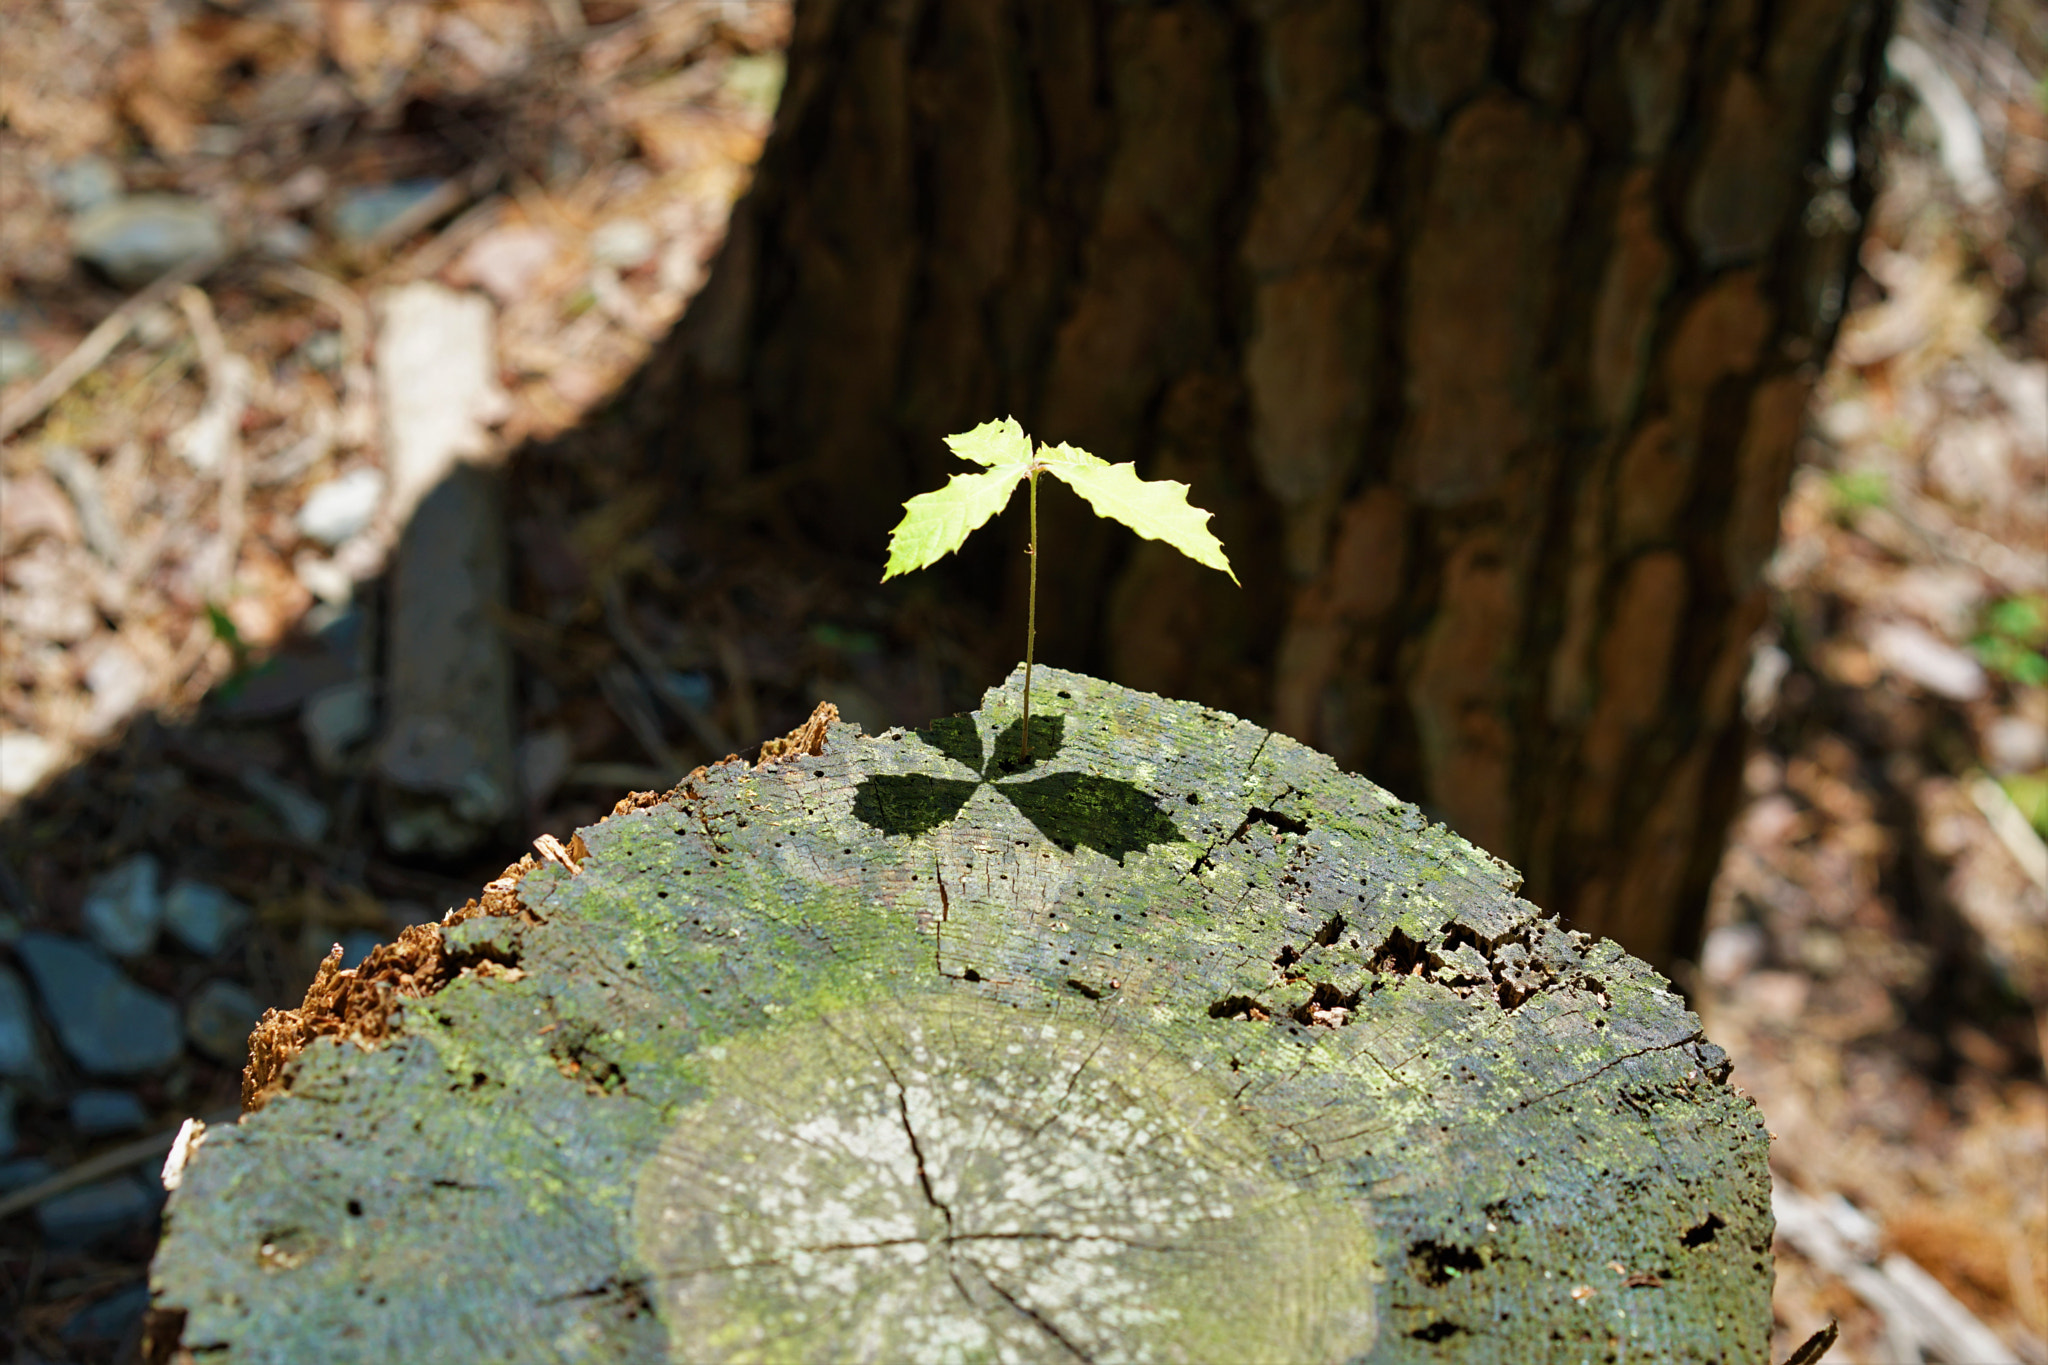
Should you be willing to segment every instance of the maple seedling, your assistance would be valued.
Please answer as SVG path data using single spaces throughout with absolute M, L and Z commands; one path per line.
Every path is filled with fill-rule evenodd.
M 1066 482 L 1100 515 L 1122 522 L 1143 537 L 1162 541 L 1199 563 L 1219 570 L 1238 583 L 1219 542 L 1207 525 L 1212 514 L 1187 503 L 1188 486 L 1173 480 L 1140 480 L 1132 463 L 1111 464 L 1068 444 L 1034 447 L 1015 418 L 1005 418 L 944 439 L 955 455 L 983 466 L 983 472 L 952 475 L 944 488 L 915 496 L 905 503 L 905 516 L 891 534 L 890 551 L 883 579 L 920 569 L 959 549 L 970 535 L 1006 506 L 1019 481 L 1029 481 L 1029 580 L 1024 692 L 1020 758 L 1030 757 L 1030 694 L 1035 635 L 1038 552 L 1037 491 L 1039 474 L 1051 474 Z

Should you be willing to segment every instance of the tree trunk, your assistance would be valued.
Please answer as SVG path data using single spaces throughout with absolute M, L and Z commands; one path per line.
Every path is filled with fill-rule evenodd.
M 1542 917 L 1499 863 L 1318 753 L 1229 715 L 1042 669 L 1030 759 L 1019 756 L 1021 676 L 990 692 L 979 713 L 869 738 L 821 713 L 754 767 L 729 761 L 666 796 L 633 797 L 542 865 L 529 858 L 442 925 L 417 926 L 349 972 L 330 959 L 298 1011 L 268 1014 L 253 1039 L 245 1118 L 188 1148 L 153 1272 L 153 1358 L 218 1361 L 1239 1360 L 1418 1362 L 1766 1361 L 1771 1321 L 1769 1142 L 1697 1021 L 1644 964 Z
M 1743 739 L 1737 701 L 1806 395 L 1832 337 L 1866 198 L 1862 130 L 1893 8 L 1887 0 L 1548 0 L 1154 4 L 801 0 L 779 121 L 721 261 L 654 373 L 677 459 L 733 510 L 771 511 L 876 559 L 903 500 L 952 472 L 940 436 L 1009 413 L 1036 435 L 1191 483 L 1244 575 L 1243 591 L 1163 550 L 1096 527 L 1069 498 L 1047 498 L 1043 656 L 1269 720 L 1426 806 L 1528 873 L 1534 899 L 1662 964 L 1691 945 L 1734 795 Z M 960 579 L 1021 623 L 1022 560 L 972 551 Z

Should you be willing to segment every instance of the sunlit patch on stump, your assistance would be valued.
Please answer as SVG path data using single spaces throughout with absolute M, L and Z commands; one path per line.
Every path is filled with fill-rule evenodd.
M 706 1078 L 712 1098 L 690 1107 L 642 1174 L 635 1209 L 637 1243 L 678 1359 L 1179 1361 L 1227 1358 L 1234 1343 L 1263 1342 L 1276 1360 L 1339 1361 L 1362 1355 L 1373 1344 L 1377 1254 L 1363 1204 L 1276 1176 L 1267 1145 L 1225 1086 L 1129 1030 L 1095 1021 L 1048 1021 L 966 996 L 856 1011 L 717 1048 Z

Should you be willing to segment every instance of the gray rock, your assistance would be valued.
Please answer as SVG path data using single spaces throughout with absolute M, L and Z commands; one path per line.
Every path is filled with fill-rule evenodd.
M 7 1194 L 39 1183 L 55 1175 L 56 1167 L 43 1157 L 23 1157 L 0 1162 L 0 1194 Z
M 0 334 L 0 386 L 18 379 L 26 378 L 40 371 L 42 367 L 42 358 L 37 348 L 23 338 L 7 334 Z
M 348 661 L 328 651 L 309 652 L 295 649 L 273 655 L 260 670 L 248 678 L 246 684 L 230 698 L 216 704 L 222 717 L 238 720 L 275 718 L 291 715 L 320 690 L 347 680 L 355 674 Z
M 296 526 L 302 534 L 331 548 L 350 540 L 369 525 L 384 494 L 386 481 L 382 471 L 363 465 L 321 483 L 309 490 L 296 518 Z
M 395 523 L 418 529 L 414 514 L 422 498 L 463 469 L 471 458 L 499 448 L 490 430 L 511 415 L 512 401 L 501 383 L 496 341 L 496 312 L 489 298 L 479 292 L 454 290 L 428 279 L 378 291 L 372 299 L 377 323 L 374 367 L 384 433 L 382 466 L 392 483 L 386 513 Z
M 256 235 L 256 246 L 265 254 L 284 260 L 301 260 L 310 254 L 318 244 L 317 236 L 308 228 L 290 219 L 274 219 L 262 224 Z
M 141 1176 L 126 1175 L 59 1194 L 37 1205 L 36 1220 L 46 1240 L 57 1247 L 78 1248 L 105 1243 L 140 1228 L 154 1218 L 163 1198 L 162 1191 Z
M 174 939 L 190 951 L 209 958 L 218 955 L 247 925 L 251 916 L 248 908 L 224 891 L 205 882 L 189 879 L 180 879 L 173 883 L 165 899 L 165 922 Z
M 188 1002 L 185 1015 L 186 1028 L 196 1049 L 208 1057 L 225 1065 L 240 1066 L 248 1061 L 248 1036 L 262 1013 L 262 1006 L 246 989 L 223 978 L 206 981 Z
M 1707 980 L 1722 988 L 1731 988 L 1761 964 L 1769 954 L 1768 934 L 1759 926 L 1748 922 L 1717 926 L 1705 937 L 1700 960 L 1701 971 Z
M 1867 640 L 1872 653 L 1891 673 L 1939 696 L 1958 702 L 1973 701 L 1985 694 L 1989 684 L 1984 670 L 1975 658 L 1941 640 L 1921 626 L 1910 622 L 1883 622 L 1870 629 Z
M 171 1001 L 132 982 L 116 964 L 87 942 L 45 933 L 25 933 L 14 949 L 35 985 L 46 1014 L 66 1052 L 90 1075 L 123 1076 L 151 1072 L 166 1066 L 179 1055 L 183 1043 L 177 1008 Z
M 131 287 L 145 284 L 169 270 L 188 261 L 226 251 L 226 235 L 218 213 L 205 202 L 185 196 L 156 194 L 114 199 L 82 215 L 72 225 L 73 254 L 99 267 L 116 282 Z
M 329 823 L 329 812 L 324 804 L 299 788 L 259 769 L 249 769 L 242 774 L 242 784 L 269 808 L 293 837 L 304 843 L 317 845 L 325 837 Z
M 118 168 L 107 158 L 95 155 L 86 155 L 60 165 L 49 173 L 47 182 L 52 192 L 70 214 L 83 214 L 117 200 L 123 194 L 124 184 Z
M 1995 719 L 1985 730 L 1983 747 L 1987 764 L 2000 775 L 2032 772 L 2048 764 L 2048 728 L 2025 716 L 2009 715 Z
M 5 965 L 0 965 L 0 1077 L 39 1082 L 46 1076 L 46 1066 L 37 1032 L 34 1014 L 27 991 L 20 977 Z
M 716 699 L 715 686 L 709 674 L 699 671 L 671 671 L 657 680 L 662 690 L 681 701 L 702 711 L 711 711 Z
M 375 726 L 375 691 L 368 681 L 359 679 L 326 688 L 307 699 L 301 711 L 301 726 L 316 764 L 324 771 L 333 772 L 341 767 L 348 752 L 370 736 Z
M 516 809 L 518 778 L 514 756 L 512 663 L 509 646 L 497 622 L 507 600 L 507 554 L 497 474 L 460 464 L 421 502 L 401 538 L 390 581 L 389 667 L 385 683 L 382 736 L 375 749 L 385 841 L 395 851 L 459 855 L 489 837 Z
M 522 795 L 533 807 L 545 807 L 571 769 L 574 757 L 572 735 L 564 728 L 552 727 L 525 736 L 520 742 L 516 754 L 516 762 Z
M 321 330 L 313 333 L 299 348 L 298 355 L 308 365 L 323 372 L 337 372 L 349 356 L 343 334 L 337 330 Z
M 119 958 L 133 958 L 148 952 L 155 944 L 164 913 L 164 903 L 159 891 L 159 864 L 152 855 L 146 853 L 134 855 L 103 874 L 90 885 L 80 911 L 88 933 L 100 947 Z
M 15 1122 L 15 1111 L 18 1094 L 12 1085 L 0 1084 L 0 1159 L 10 1156 L 18 1142 L 18 1135 Z
M 149 1114 L 138 1098 L 127 1090 L 89 1089 L 77 1092 L 70 1098 L 69 1111 L 71 1125 L 81 1136 L 96 1137 L 141 1130 L 149 1125 Z
M 643 219 L 628 217 L 610 220 L 600 225 L 590 236 L 588 248 L 593 263 L 622 271 L 632 270 L 651 260 L 659 244 L 654 228 Z
M 0 796 L 23 796 L 31 791 L 63 763 L 66 757 L 65 746 L 43 735 L 20 731 L 0 730 Z
M 415 179 L 386 184 L 348 189 L 340 194 L 331 212 L 331 224 L 337 236 L 351 244 L 366 244 L 402 216 L 439 192 L 443 182 L 430 179 Z
M 137 1331 L 150 1303 L 150 1293 L 146 1283 L 138 1283 L 118 1290 L 78 1311 L 59 1331 L 60 1338 L 68 1342 L 121 1342 Z

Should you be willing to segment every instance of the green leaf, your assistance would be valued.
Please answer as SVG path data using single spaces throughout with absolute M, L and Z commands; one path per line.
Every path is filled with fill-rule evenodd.
M 906 515 L 892 532 L 889 557 L 882 580 L 928 566 L 960 547 L 969 535 L 1002 509 L 1026 471 L 1021 469 L 952 476 L 945 488 L 913 497 L 905 505 Z
M 915 496 L 905 503 L 905 517 L 891 533 L 890 551 L 883 579 L 920 569 L 959 549 L 970 534 L 1000 512 L 1031 465 L 1030 442 L 1014 418 L 988 422 L 967 433 L 948 437 L 946 442 L 957 455 L 988 467 L 985 473 L 953 475 L 943 489 Z
M 2048 599 L 2024 597 L 2016 597 L 2003 600 L 1993 605 L 1985 615 L 1991 630 L 2025 645 L 2037 646 L 2048 642 Z
M 1132 463 L 1113 465 L 1070 445 L 1040 446 L 1034 458 L 1029 438 L 1014 418 L 1006 418 L 945 439 L 956 455 L 985 467 L 982 473 L 953 475 L 944 489 L 915 496 L 905 503 L 905 517 L 892 532 L 884 579 L 926 567 L 961 547 L 969 535 L 1001 511 L 1023 477 L 1041 472 L 1054 474 L 1075 489 L 1099 514 L 1121 522 L 1141 536 L 1165 542 L 1200 563 L 1219 570 L 1238 581 L 1208 523 L 1211 514 L 1187 504 L 1187 485 L 1171 480 L 1140 480 Z
M 945 437 L 946 445 L 962 458 L 973 461 L 993 470 L 1014 466 L 1021 472 L 1029 468 L 1031 460 L 1031 442 L 1014 417 L 986 422 L 966 433 Z
M 1883 507 L 1889 502 L 1891 491 L 1889 475 L 1877 470 L 1854 470 L 1831 474 L 1827 481 L 1833 504 L 1833 511 L 1841 516 L 1869 508 Z
M 1064 445 L 1039 448 L 1040 466 L 1072 486 L 1098 513 L 1121 522 L 1141 536 L 1165 542 L 1197 562 L 1223 572 L 1238 582 L 1220 543 L 1207 526 L 1212 514 L 1193 507 L 1186 500 L 1188 486 L 1173 480 L 1140 480 L 1132 463 L 1111 464 L 1075 447 Z

